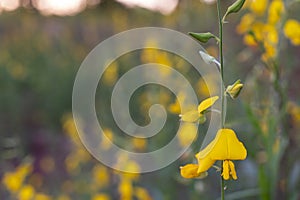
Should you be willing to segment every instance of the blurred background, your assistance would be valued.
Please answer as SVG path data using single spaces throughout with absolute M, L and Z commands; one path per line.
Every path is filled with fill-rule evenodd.
M 81 144 L 72 117 L 72 90 L 74 79 L 82 61 L 93 48 L 102 41 L 117 33 L 134 28 L 151 26 L 169 28 L 183 33 L 194 32 L 207 32 L 218 33 L 216 6 L 215 1 L 203 0 L 78 0 L 0 0 L 0 180 L 0 199 L 37 199 L 41 200 L 54 199 L 62 200 L 75 199 L 110 200 L 118 199 L 127 200 L 135 199 L 140 200 L 215 199 L 219 197 L 219 174 L 213 169 L 209 170 L 209 175 L 206 179 L 187 180 L 180 177 L 179 166 L 194 161 L 194 155 L 199 149 L 207 126 L 201 126 L 198 130 L 198 137 L 188 151 L 178 160 L 162 170 L 145 174 L 131 174 L 119 172 L 106 167 L 91 156 Z M 227 124 L 236 131 L 248 150 L 248 158 L 244 161 L 237 162 L 236 166 L 239 180 L 226 182 L 226 191 L 229 199 L 271 199 L 281 185 L 288 199 L 300 199 L 300 133 L 299 81 L 300 69 L 299 46 L 284 37 L 283 26 L 288 17 L 299 21 L 299 3 L 285 1 L 286 8 L 285 17 L 281 19 L 283 25 L 275 27 L 280 39 L 276 56 L 272 57 L 278 64 L 277 76 L 261 56 L 264 51 L 244 38 L 249 32 L 241 31 L 243 25 L 247 27 L 247 20 L 242 18 L 248 13 L 255 13 L 253 7 L 259 1 L 249 0 L 244 11 L 228 17 L 229 23 L 224 27 L 225 77 L 225 84 L 231 84 L 239 78 L 246 84 L 239 100 L 228 100 Z M 137 123 L 143 125 L 149 123 L 148 108 L 155 103 L 163 104 L 168 112 L 168 120 L 161 133 L 150 139 L 138 139 L 125 136 L 115 125 L 110 110 L 110 95 L 116 81 L 132 66 L 143 63 L 154 62 L 172 66 L 182 73 L 192 83 L 200 101 L 210 95 L 202 78 L 194 74 L 193 67 L 176 55 L 153 49 L 145 49 L 122 57 L 110 65 L 100 80 L 96 106 L 108 114 L 100 117 L 105 129 L 105 134 L 114 142 L 140 152 L 158 149 L 172 139 L 177 132 L 180 110 L 176 98 L 185 98 L 183 94 L 176 97 L 166 88 L 155 85 L 148 85 L 138 89 L 132 98 L 130 109 L 136 118 Z M 218 57 L 218 47 L 215 41 L 210 41 L 203 45 L 209 54 Z M 117 163 L 138 169 L 139 165 L 121 156 Z M 180 136 L 182 146 L 195 137 L 186 131 Z M 223 11 L 235 1 L 221 1 Z M 294 40 L 300 39 L 300 28 L 296 26 Z M 253 21 L 264 21 L 268 16 L 259 15 Z M 283 93 L 279 98 L 276 83 L 282 86 Z M 276 118 L 277 109 L 284 114 L 284 118 Z M 264 9 L 267 10 L 273 1 L 265 1 Z M 279 106 L 278 99 L 284 99 L 285 107 Z M 102 143 L 103 148 L 109 148 L 110 143 Z M 279 127 L 277 122 L 283 119 L 285 123 Z M 279 169 L 286 168 L 284 175 Z M 269 141 L 270 134 L 275 135 Z M 281 132 L 285 132 L 284 136 L 280 137 Z M 186 130 L 195 129 L 188 126 Z

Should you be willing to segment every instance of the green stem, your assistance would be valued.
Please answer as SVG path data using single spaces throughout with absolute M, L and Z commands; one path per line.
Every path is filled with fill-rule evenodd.
M 218 0 L 217 3 L 217 7 L 219 26 L 219 40 L 220 38 L 219 44 L 219 48 L 220 66 L 220 70 L 222 82 L 221 83 L 221 102 L 222 100 L 221 107 L 221 125 L 223 129 L 225 125 L 225 95 L 224 90 L 225 92 L 224 85 L 224 74 L 223 55 L 223 24 L 221 14 L 221 5 L 220 0 Z M 222 176 L 220 176 L 221 180 L 221 200 L 224 200 L 225 198 L 224 192 L 225 193 L 224 189 L 225 185 L 224 180 Z
M 224 74 L 223 49 L 223 24 L 221 14 L 221 8 L 220 0 L 218 0 L 217 3 L 218 18 L 219 24 L 219 40 L 220 38 L 219 44 L 219 48 L 220 66 L 221 69 L 220 69 L 222 81 L 221 86 L 221 99 L 222 103 L 221 114 L 221 125 L 223 129 L 225 125 L 225 97 L 224 90 L 225 92 L 224 85 Z
M 225 182 L 222 176 L 220 176 L 221 178 L 221 200 L 224 200 L 225 198 Z

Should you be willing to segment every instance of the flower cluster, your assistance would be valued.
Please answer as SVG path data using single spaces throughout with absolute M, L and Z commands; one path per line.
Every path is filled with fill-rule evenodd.
M 245 7 L 249 10 L 242 18 L 239 25 L 237 27 L 237 32 L 244 35 L 244 43 L 249 46 L 254 47 L 258 46 L 262 47 L 264 52 L 261 58 L 264 62 L 268 62 L 270 59 L 274 59 L 277 55 L 278 51 L 279 36 L 278 31 L 283 25 L 284 29 L 284 35 L 290 40 L 293 45 L 300 45 L 300 25 L 298 21 L 293 19 L 289 19 L 282 25 L 282 20 L 286 10 L 284 2 L 281 0 L 275 0 L 271 1 L 263 0 L 258 1 L 256 0 L 251 0 L 247 2 Z

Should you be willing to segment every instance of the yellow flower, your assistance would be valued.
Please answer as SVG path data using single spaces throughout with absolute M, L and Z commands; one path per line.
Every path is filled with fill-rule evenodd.
M 271 45 L 277 45 L 278 43 L 279 38 L 278 37 L 278 33 L 275 26 L 270 24 L 265 24 L 262 30 L 263 30 L 263 40 L 265 43 L 269 43 Z
M 3 183 L 9 191 L 13 193 L 17 191 L 21 187 L 23 180 L 23 178 L 18 177 L 16 173 L 9 172 L 5 174 L 4 175 L 2 181 Z
M 111 86 L 115 83 L 118 77 L 118 63 L 114 62 L 110 64 L 105 71 L 103 75 L 103 80 L 106 85 Z M 109 64 L 108 62 L 107 64 Z
M 133 191 L 133 189 L 131 181 L 128 179 L 124 178 L 120 183 L 118 189 L 120 195 L 120 199 L 123 200 L 132 199 Z
M 251 4 L 250 5 L 250 10 L 254 13 L 261 16 L 262 15 L 264 14 L 268 3 L 268 0 L 252 0 Z
M 248 46 L 255 46 L 253 47 L 257 46 L 257 43 L 253 36 L 254 35 L 246 34 L 243 39 L 244 44 L 246 44 Z
M 19 200 L 28 200 L 32 199 L 35 193 L 35 192 L 34 188 L 30 185 L 26 185 L 22 187 L 19 192 L 18 197 Z
M 41 193 L 37 193 L 34 198 L 34 200 L 50 200 L 53 199 L 49 196 L 45 194 Z
M 257 46 L 257 42 L 263 41 L 264 37 L 263 36 L 264 24 L 260 22 L 255 22 L 249 29 L 251 30 L 252 34 L 246 34 L 244 37 L 244 43 L 249 46 Z
M 96 186 L 100 187 L 104 187 L 108 185 L 110 180 L 108 169 L 104 166 L 100 165 L 95 165 L 92 170 L 92 175 L 94 176 L 92 176 Z
M 243 34 L 247 32 L 248 32 L 255 20 L 255 16 L 253 14 L 249 13 L 246 14 L 242 17 L 240 22 L 236 29 L 239 34 Z
M 237 80 L 234 84 L 227 86 L 226 90 L 225 92 L 229 94 L 232 99 L 238 98 L 237 97 L 242 89 L 243 87 L 243 85 L 240 80 Z
M 284 8 L 284 3 L 280 0 L 275 0 L 271 2 L 269 8 L 268 18 L 268 22 L 272 24 L 276 24 L 280 19 L 285 9 Z
M 287 38 L 290 39 L 290 40 L 292 44 L 297 46 L 300 45 L 300 23 L 296 20 L 292 19 L 288 19 L 284 26 L 284 33 Z
M 30 163 L 25 163 L 16 168 L 16 170 L 15 172 L 11 172 L 5 173 L 3 177 L 2 182 L 9 191 L 13 193 L 17 192 L 21 187 L 26 176 L 32 171 L 32 167 Z
M 180 102 L 184 102 L 186 98 L 186 95 L 182 92 L 180 92 L 177 96 L 176 100 L 173 104 L 169 105 L 168 109 L 171 113 L 178 114 L 181 112 Z
M 102 136 L 102 141 L 101 139 L 100 147 L 104 149 L 104 150 L 108 150 L 112 145 L 112 142 L 114 138 L 114 135 L 111 129 L 107 128 L 105 129 L 104 130 L 104 136 Z
M 136 187 L 134 192 L 136 197 L 137 197 L 138 200 L 152 200 L 152 199 L 147 190 L 141 187 Z
M 138 150 L 140 151 L 144 151 L 146 149 L 147 145 L 147 140 L 144 138 L 142 138 L 134 137 L 132 140 L 133 147 Z
M 205 114 L 208 108 L 209 108 L 217 101 L 219 97 L 217 96 L 213 96 L 215 97 L 211 97 L 204 100 L 200 103 L 197 110 L 192 110 L 184 114 L 180 115 L 182 121 L 189 122 L 196 122 L 198 119 L 199 121 L 199 123 L 204 123 L 206 120 L 204 113 Z
M 189 145 L 196 139 L 197 135 L 197 126 L 195 124 L 191 123 L 184 123 L 178 132 L 178 137 L 180 146 L 185 147 Z
M 93 200 L 110 200 L 110 197 L 108 195 L 104 194 L 97 194 L 93 196 L 92 199 Z
M 198 159 L 198 164 L 189 164 L 181 168 L 181 175 L 185 178 L 194 178 L 200 176 L 204 173 L 218 160 L 223 160 L 224 162 L 223 167 L 223 171 L 222 175 L 225 180 L 229 180 L 229 175 L 231 175 L 233 179 L 237 179 L 236 175 L 233 162 L 230 160 L 243 160 L 247 157 L 247 152 L 243 144 L 238 139 L 234 131 L 230 129 L 220 129 L 217 134 L 214 140 L 205 148 L 196 155 L 197 161 Z

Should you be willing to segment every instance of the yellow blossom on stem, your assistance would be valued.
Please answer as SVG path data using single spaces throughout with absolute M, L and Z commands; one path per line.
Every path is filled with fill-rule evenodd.
M 233 179 L 237 179 L 236 175 L 233 162 L 230 160 L 243 160 L 247 157 L 247 152 L 243 144 L 238 139 L 234 131 L 230 129 L 220 129 L 217 134 L 214 140 L 209 144 L 201 151 L 196 155 L 197 161 L 198 159 L 198 164 L 189 164 L 185 166 L 181 167 L 181 175 L 185 178 L 194 178 L 199 176 L 207 171 L 216 161 L 221 160 L 225 162 L 223 165 L 223 171 L 222 175 L 225 180 L 229 180 L 229 174 Z
M 220 98 L 217 96 L 213 96 L 215 97 L 211 97 L 204 100 L 200 103 L 197 110 L 192 110 L 184 114 L 180 115 L 182 121 L 189 122 L 196 122 L 198 119 L 199 121 L 199 123 L 204 123 L 206 120 L 205 115 L 204 115 L 208 108 L 209 108 Z
M 240 80 L 237 80 L 234 84 L 227 86 L 227 87 L 225 92 L 230 95 L 231 98 L 233 99 L 237 98 L 237 97 L 239 94 L 243 87 L 243 85 Z

